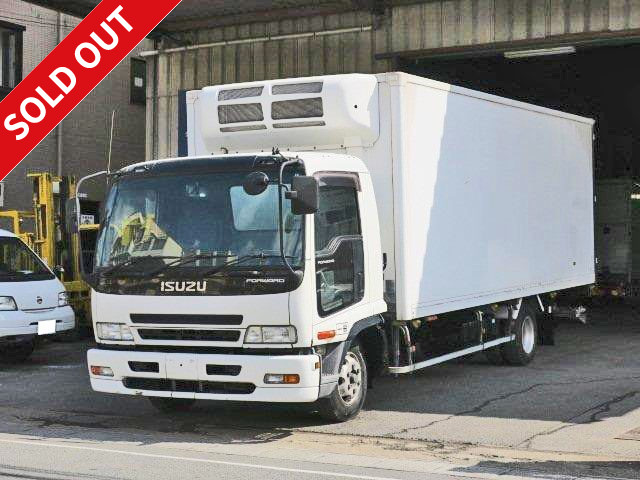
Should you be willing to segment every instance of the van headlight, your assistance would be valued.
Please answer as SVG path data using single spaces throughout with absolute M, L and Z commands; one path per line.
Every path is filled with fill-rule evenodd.
M 133 341 L 134 338 L 130 329 L 127 325 L 116 323 L 96 323 L 96 331 L 98 338 L 102 340 L 119 341 Z
M 60 307 L 69 306 L 68 295 L 66 291 L 65 291 L 58 293 L 58 306 Z
M 0 311 L 13 311 L 17 310 L 17 306 L 15 301 L 13 297 L 9 296 L 0 296 Z
M 264 343 L 279 344 L 297 343 L 297 333 L 295 327 L 291 326 L 249 326 L 246 331 L 244 341 L 245 344 L 260 344 Z

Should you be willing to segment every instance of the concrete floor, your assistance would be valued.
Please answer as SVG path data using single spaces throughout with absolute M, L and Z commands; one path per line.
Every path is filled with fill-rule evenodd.
M 342 452 L 357 445 L 383 449 L 386 456 L 402 453 L 407 460 L 423 453 L 438 459 L 466 462 L 475 474 L 497 465 L 517 468 L 535 461 L 536 470 L 560 474 L 567 468 L 594 476 L 640 478 L 640 437 L 631 431 L 640 428 L 640 312 L 628 307 L 602 309 L 592 313 L 588 325 L 562 324 L 557 331 L 557 347 L 541 347 L 534 362 L 525 368 L 491 366 L 480 356 L 426 369 L 411 376 L 380 378 L 370 392 L 363 412 L 355 421 L 329 426 L 305 408 L 293 405 L 272 405 L 199 403 L 192 413 L 160 418 L 143 398 L 98 395 L 90 390 L 85 361 L 86 343 L 46 343 L 27 364 L 18 366 L 0 365 L 0 434 L 23 435 L 36 433 L 41 438 L 57 439 L 71 436 L 84 441 L 119 442 L 133 440 L 144 443 L 158 440 L 195 444 L 215 442 L 221 445 L 248 445 L 254 447 L 302 438 L 316 438 L 314 449 L 323 444 L 328 450 L 342 443 Z

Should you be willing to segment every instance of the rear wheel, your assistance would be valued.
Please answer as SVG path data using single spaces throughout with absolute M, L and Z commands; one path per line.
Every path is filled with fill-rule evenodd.
M 358 344 L 353 344 L 346 354 L 340 369 L 338 381 L 338 385 L 331 395 L 318 401 L 318 410 L 321 416 L 326 419 L 333 422 L 343 422 L 355 417 L 360 411 L 364 403 L 366 397 L 368 381 L 368 375 L 366 363 L 364 357 Z
M 507 364 L 517 366 L 521 366 L 529 364 L 533 359 L 535 355 L 538 342 L 538 329 L 535 312 L 527 303 L 523 302 L 520 309 L 518 316 L 514 323 L 514 327 L 513 334 L 515 334 L 515 341 L 503 345 L 502 350 L 502 357 Z
M 150 403 L 158 410 L 163 413 L 167 413 L 184 412 L 190 410 L 195 403 L 195 399 L 168 398 L 158 397 L 149 397 Z
M 24 342 L 14 344 L 9 344 L 0 351 L 0 361 L 11 363 L 21 363 L 28 359 L 35 349 L 35 340 Z
M 504 361 L 501 349 L 500 347 L 495 347 L 484 351 L 485 356 L 489 362 L 493 365 L 503 365 Z

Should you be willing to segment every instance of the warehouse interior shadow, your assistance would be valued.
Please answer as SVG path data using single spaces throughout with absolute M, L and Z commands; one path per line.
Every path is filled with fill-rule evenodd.
M 640 65 L 628 60 L 640 54 L 640 45 L 625 45 L 591 48 L 579 48 L 575 54 L 558 55 L 513 59 L 496 56 L 450 59 L 424 59 L 400 61 L 399 70 L 464 87 L 596 119 L 594 148 L 595 172 L 597 178 L 607 178 L 625 176 L 640 176 L 640 162 L 633 162 L 640 145 L 640 137 L 635 133 L 640 121 L 640 113 L 635 107 L 640 100 L 640 85 L 637 81 L 640 71 Z

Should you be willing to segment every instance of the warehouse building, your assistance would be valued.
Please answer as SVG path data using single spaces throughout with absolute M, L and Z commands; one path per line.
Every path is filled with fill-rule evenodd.
M 176 156 L 185 152 L 186 139 L 179 135 L 180 92 L 209 85 L 267 79 L 353 72 L 367 73 L 400 70 L 593 118 L 597 121 L 594 148 L 594 166 L 597 179 L 625 178 L 631 190 L 616 200 L 622 216 L 607 218 L 605 224 L 599 221 L 596 234 L 600 257 L 620 267 L 626 280 L 631 280 L 640 261 L 633 263 L 629 237 L 631 232 L 640 250 L 640 228 L 633 225 L 633 211 L 640 212 L 625 203 L 639 197 L 633 178 L 640 175 L 640 163 L 634 159 L 640 152 L 640 139 L 635 130 L 640 124 L 640 114 L 635 107 L 640 99 L 637 56 L 640 51 L 640 2 L 633 0 L 344 0 L 207 1 L 183 0 L 152 35 L 153 46 L 140 54 L 146 61 L 146 159 Z M 97 4 L 97 0 L 37 0 L 31 2 L 83 17 Z M 601 263 L 598 268 L 606 270 L 610 267 Z
M 324 74 L 402 70 L 595 118 L 599 125 L 596 143 L 597 175 L 607 177 L 639 174 L 632 155 L 639 142 L 632 133 L 639 114 L 633 107 L 638 96 L 636 57 L 640 35 L 640 3 L 634 0 L 444 0 L 416 1 L 372 0 L 241 2 L 184 0 L 153 34 L 155 47 L 147 54 L 147 121 L 146 150 L 148 159 L 178 155 L 178 92 L 214 84 Z M 81 16 L 89 12 L 98 1 L 41 0 L 34 2 Z

